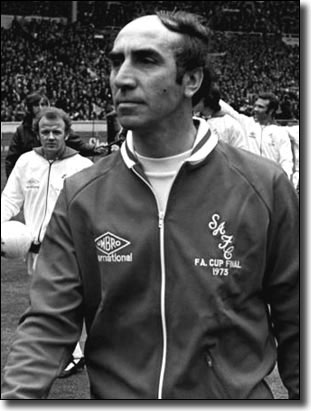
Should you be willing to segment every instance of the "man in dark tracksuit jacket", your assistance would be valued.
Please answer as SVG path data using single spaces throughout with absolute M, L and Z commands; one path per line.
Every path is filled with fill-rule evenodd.
M 203 75 L 202 67 L 206 50 L 205 31 L 194 16 L 184 13 L 143 16 L 128 24 L 117 36 L 110 56 L 112 64 L 110 82 L 121 127 L 130 130 L 120 150 L 65 181 L 42 245 L 30 294 L 30 307 L 22 318 L 4 370 L 2 399 L 46 399 L 51 386 L 71 354 L 85 320 L 87 335 L 85 354 L 92 399 L 272 399 L 273 395 L 265 380 L 277 362 L 281 378 L 288 391 L 290 399 L 299 399 L 299 288 L 298 265 L 298 198 L 292 185 L 278 164 L 218 141 L 206 122 L 191 117 L 191 99 L 200 87 Z M 176 56 L 176 43 L 178 52 L 183 48 L 190 61 L 178 75 L 179 61 Z

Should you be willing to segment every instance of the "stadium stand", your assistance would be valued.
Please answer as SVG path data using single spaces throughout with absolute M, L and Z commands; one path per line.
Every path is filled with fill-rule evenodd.
M 105 55 L 110 46 L 115 30 L 133 18 L 147 12 L 153 13 L 156 9 L 169 9 L 180 8 L 198 13 L 205 17 L 212 31 L 210 54 L 219 75 L 219 84 L 223 99 L 239 111 L 248 112 L 257 93 L 266 90 L 274 92 L 280 99 L 281 103 L 277 118 L 281 120 L 299 120 L 299 2 L 295 1 L 142 1 L 121 2 L 117 1 L 98 2 L 94 1 L 78 2 L 76 22 L 72 14 L 72 2 L 32 1 L 3 1 L 1 4 L 2 14 L 13 17 L 9 27 L 1 27 L 1 121 L 19 121 L 23 118 L 24 108 L 23 98 L 31 91 L 40 90 L 47 95 L 52 104 L 62 108 L 69 113 L 73 120 L 103 120 L 112 105 L 109 87 L 109 65 Z

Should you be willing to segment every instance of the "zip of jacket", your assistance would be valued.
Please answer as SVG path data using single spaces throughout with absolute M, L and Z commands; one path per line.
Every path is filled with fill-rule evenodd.
M 157 395 L 158 399 L 163 399 L 163 387 L 167 356 L 167 328 L 166 324 L 165 301 L 166 282 L 165 259 L 164 234 L 165 218 L 166 209 L 161 213 L 158 199 L 150 183 L 137 163 L 137 159 L 133 155 L 130 148 L 125 145 L 123 148 L 129 158 L 130 169 L 150 188 L 156 200 L 158 212 L 158 225 L 160 233 L 160 251 L 161 273 L 161 296 L 160 300 L 162 329 L 163 337 L 163 345 L 162 358 Z M 214 148 L 218 140 L 215 134 L 214 136 L 210 139 L 211 133 L 209 127 L 204 127 L 199 119 L 195 119 L 202 128 L 201 135 L 198 142 L 195 143 L 192 154 L 196 155 L 206 140 L 211 139 L 211 143 L 210 149 Z M 179 170 L 171 186 L 170 193 L 176 179 L 180 172 Z M 168 202 L 169 200 L 169 194 L 168 196 Z
M 166 281 L 165 247 L 164 235 L 165 223 L 165 218 L 167 206 L 169 199 L 170 193 L 172 190 L 175 181 L 180 172 L 183 167 L 181 167 L 177 173 L 174 178 L 168 194 L 168 200 L 164 211 L 162 211 L 156 194 L 152 186 L 144 174 L 140 167 L 136 165 L 137 166 L 132 167 L 132 170 L 137 177 L 141 180 L 149 187 L 153 194 L 157 205 L 158 215 L 159 240 L 160 242 L 160 255 L 161 277 L 161 284 L 160 305 L 161 319 L 162 331 L 163 345 L 161 366 L 158 387 L 157 399 L 163 399 L 163 388 L 167 357 L 167 336 L 166 313 L 165 303 Z
M 45 208 L 44 210 L 42 222 L 39 230 L 37 238 L 35 241 L 38 245 L 39 244 L 41 243 L 40 238 L 44 222 L 46 217 L 47 211 L 48 199 L 49 195 L 50 183 L 50 179 L 51 169 L 54 162 L 54 160 L 52 161 L 47 160 L 49 163 L 49 167 L 47 179 L 46 193 L 45 204 Z
M 160 305 L 163 340 L 163 344 L 162 359 L 159 379 L 158 390 L 158 399 L 162 399 L 163 385 L 166 364 L 167 348 L 167 330 L 166 325 L 165 302 L 165 287 L 166 281 L 165 264 L 164 231 L 164 223 L 165 211 L 160 211 L 159 201 L 154 190 L 152 186 L 143 174 L 142 175 L 134 166 L 132 169 L 135 175 L 139 178 L 149 187 L 153 194 L 155 198 L 157 204 L 158 214 L 158 225 L 160 233 L 160 251 L 161 273 L 161 290 Z

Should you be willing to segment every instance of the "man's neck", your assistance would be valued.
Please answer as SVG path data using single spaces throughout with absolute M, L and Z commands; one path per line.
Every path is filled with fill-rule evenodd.
M 176 126 L 178 127 L 155 127 L 153 128 L 149 127 L 143 130 L 134 130 L 132 131 L 135 150 L 143 156 L 157 158 L 173 156 L 184 152 L 192 148 L 194 143 L 197 131 L 192 119 L 187 123 L 181 120 L 180 124 L 184 127 Z
M 262 126 L 267 126 L 273 124 L 274 124 L 274 122 L 273 118 L 267 117 L 269 118 L 263 119 L 258 123 Z
M 52 162 L 62 157 L 65 151 L 66 147 L 67 146 L 65 146 L 57 152 L 49 152 L 48 150 L 44 150 L 44 148 L 42 148 L 42 152 L 44 157 L 49 161 L 53 161 Z

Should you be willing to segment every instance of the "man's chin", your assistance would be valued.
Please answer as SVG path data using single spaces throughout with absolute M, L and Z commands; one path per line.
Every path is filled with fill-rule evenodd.
M 44 150 L 44 152 L 47 158 L 49 159 L 53 159 L 57 158 L 61 154 L 59 148 L 45 147 Z
M 143 127 L 144 124 L 143 123 L 140 118 L 134 117 L 124 116 L 119 118 L 119 122 L 123 128 L 128 129 L 126 130 L 131 130 Z

